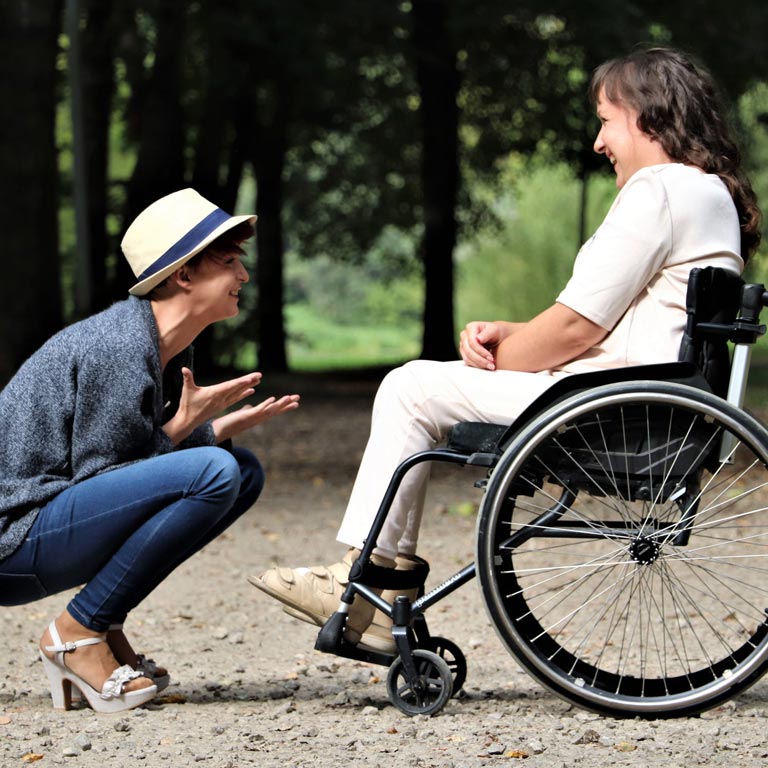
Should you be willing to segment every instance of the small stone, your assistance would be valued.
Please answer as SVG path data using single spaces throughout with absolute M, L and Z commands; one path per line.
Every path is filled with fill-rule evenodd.
M 131 729 L 130 725 L 127 720 L 121 719 L 114 723 L 113 727 L 115 731 L 122 732 L 129 732 Z
M 229 636 L 229 631 L 224 627 L 216 627 L 212 630 L 211 635 L 214 639 L 221 640 L 225 639 Z
M 229 643 L 234 644 L 244 644 L 244 633 L 240 632 L 234 632 L 229 637 Z
M 596 731 L 592 729 L 588 729 L 577 739 L 573 743 L 577 745 L 592 744 L 599 743 L 600 739 L 600 734 Z
M 342 706 L 348 704 L 350 700 L 349 695 L 346 691 L 340 691 L 334 698 L 332 702 L 332 706 Z
M 79 749 L 83 751 L 87 751 L 92 749 L 92 743 L 87 735 L 82 733 L 75 738 L 75 743 Z
M 76 757 L 81 754 L 79 750 L 73 747 L 64 747 L 61 754 L 65 757 Z

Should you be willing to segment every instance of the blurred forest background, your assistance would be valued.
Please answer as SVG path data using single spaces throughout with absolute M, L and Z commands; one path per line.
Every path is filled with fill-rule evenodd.
M 189 185 L 228 211 L 260 216 L 248 264 L 251 274 L 238 319 L 199 340 L 198 355 L 219 368 L 277 371 L 384 365 L 419 356 L 444 360 L 455 356 L 456 331 L 471 319 L 524 319 L 551 303 L 568 276 L 579 245 L 599 223 L 616 191 L 608 163 L 591 151 L 598 125 L 585 94 L 590 72 L 600 62 L 640 44 L 674 44 L 696 55 L 713 71 L 724 93 L 759 195 L 768 201 L 768 4 L 763 0 L 625 0 L 143 0 L 1 0 L 0 9 L 1 102 L 0 139 L 2 262 L 0 285 L 0 381 L 5 381 L 39 344 L 65 324 L 121 299 L 134 281 L 118 253 L 125 225 L 153 199 Z M 759 257 L 751 275 L 764 280 Z

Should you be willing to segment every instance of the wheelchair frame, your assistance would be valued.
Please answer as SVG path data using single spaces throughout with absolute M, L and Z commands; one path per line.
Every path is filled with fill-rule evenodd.
M 754 580 L 767 575 L 758 558 L 763 537 L 768 539 L 768 502 L 755 510 L 740 507 L 765 485 L 768 473 L 768 430 L 743 410 L 753 343 L 766 331 L 758 316 L 768 300 L 764 285 L 746 283 L 719 268 L 693 269 L 688 288 L 688 323 L 681 348 L 681 362 L 576 375 L 561 379 L 510 425 L 462 424 L 454 426 L 447 447 L 424 451 L 405 460 L 394 473 L 337 610 L 319 631 L 316 650 L 390 667 L 386 686 L 392 703 L 406 714 L 435 714 L 460 689 L 466 676 L 466 660 L 458 645 L 445 638 L 430 636 L 424 612 L 478 575 L 485 605 L 503 644 L 538 681 L 576 705 L 615 716 L 669 717 L 695 714 L 738 694 L 768 671 L 768 586 L 763 590 Z M 488 479 L 476 483 L 486 490 L 478 513 L 476 560 L 425 594 L 422 587 L 408 573 L 379 568 L 369 560 L 404 475 L 423 461 L 487 467 Z M 369 651 L 343 638 L 348 609 L 358 595 L 392 618 L 397 656 Z M 413 602 L 405 594 L 390 604 L 376 590 L 422 588 Z M 727 342 L 735 344 L 729 365 Z M 729 538 L 737 526 L 748 531 Z

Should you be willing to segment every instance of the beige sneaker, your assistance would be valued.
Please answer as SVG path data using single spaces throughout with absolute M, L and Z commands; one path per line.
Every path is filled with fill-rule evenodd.
M 392 619 L 377 608 L 374 613 L 370 624 L 362 634 L 359 645 L 371 650 L 383 653 L 392 654 L 397 654 L 396 646 L 392 633 Z M 428 563 L 422 559 L 415 556 L 405 555 L 398 555 L 395 562 L 397 570 L 413 571 L 420 568 L 424 569 L 424 582 L 429 570 Z M 386 590 L 380 595 L 388 604 L 393 604 L 396 597 L 402 595 L 407 596 L 412 602 L 419 597 L 420 587 L 406 590 Z
M 350 569 L 359 556 L 360 549 L 350 549 L 339 563 L 329 566 L 316 566 L 308 568 L 273 568 L 256 577 L 249 577 L 249 583 L 285 604 L 284 611 L 295 618 L 322 626 L 338 608 L 341 597 L 348 583 Z M 362 598 L 356 598 L 350 607 L 344 635 L 349 642 L 357 643 L 373 618 L 374 606 Z M 395 561 L 373 555 L 372 560 L 375 564 L 384 567 L 395 567 Z

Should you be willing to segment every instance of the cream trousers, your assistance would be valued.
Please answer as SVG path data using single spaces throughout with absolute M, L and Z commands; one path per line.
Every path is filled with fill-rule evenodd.
M 506 371 L 488 371 L 466 366 L 462 361 L 440 362 L 419 360 L 410 362 L 390 372 L 381 383 L 374 402 L 370 435 L 337 538 L 347 546 L 362 547 L 392 475 L 401 462 L 415 453 L 434 448 L 444 440 L 449 429 L 457 422 L 468 421 L 508 424 L 557 379 L 547 374 Z M 392 559 L 398 554 L 415 554 L 429 472 L 429 461 L 414 467 L 405 475 L 378 540 L 376 552 Z

